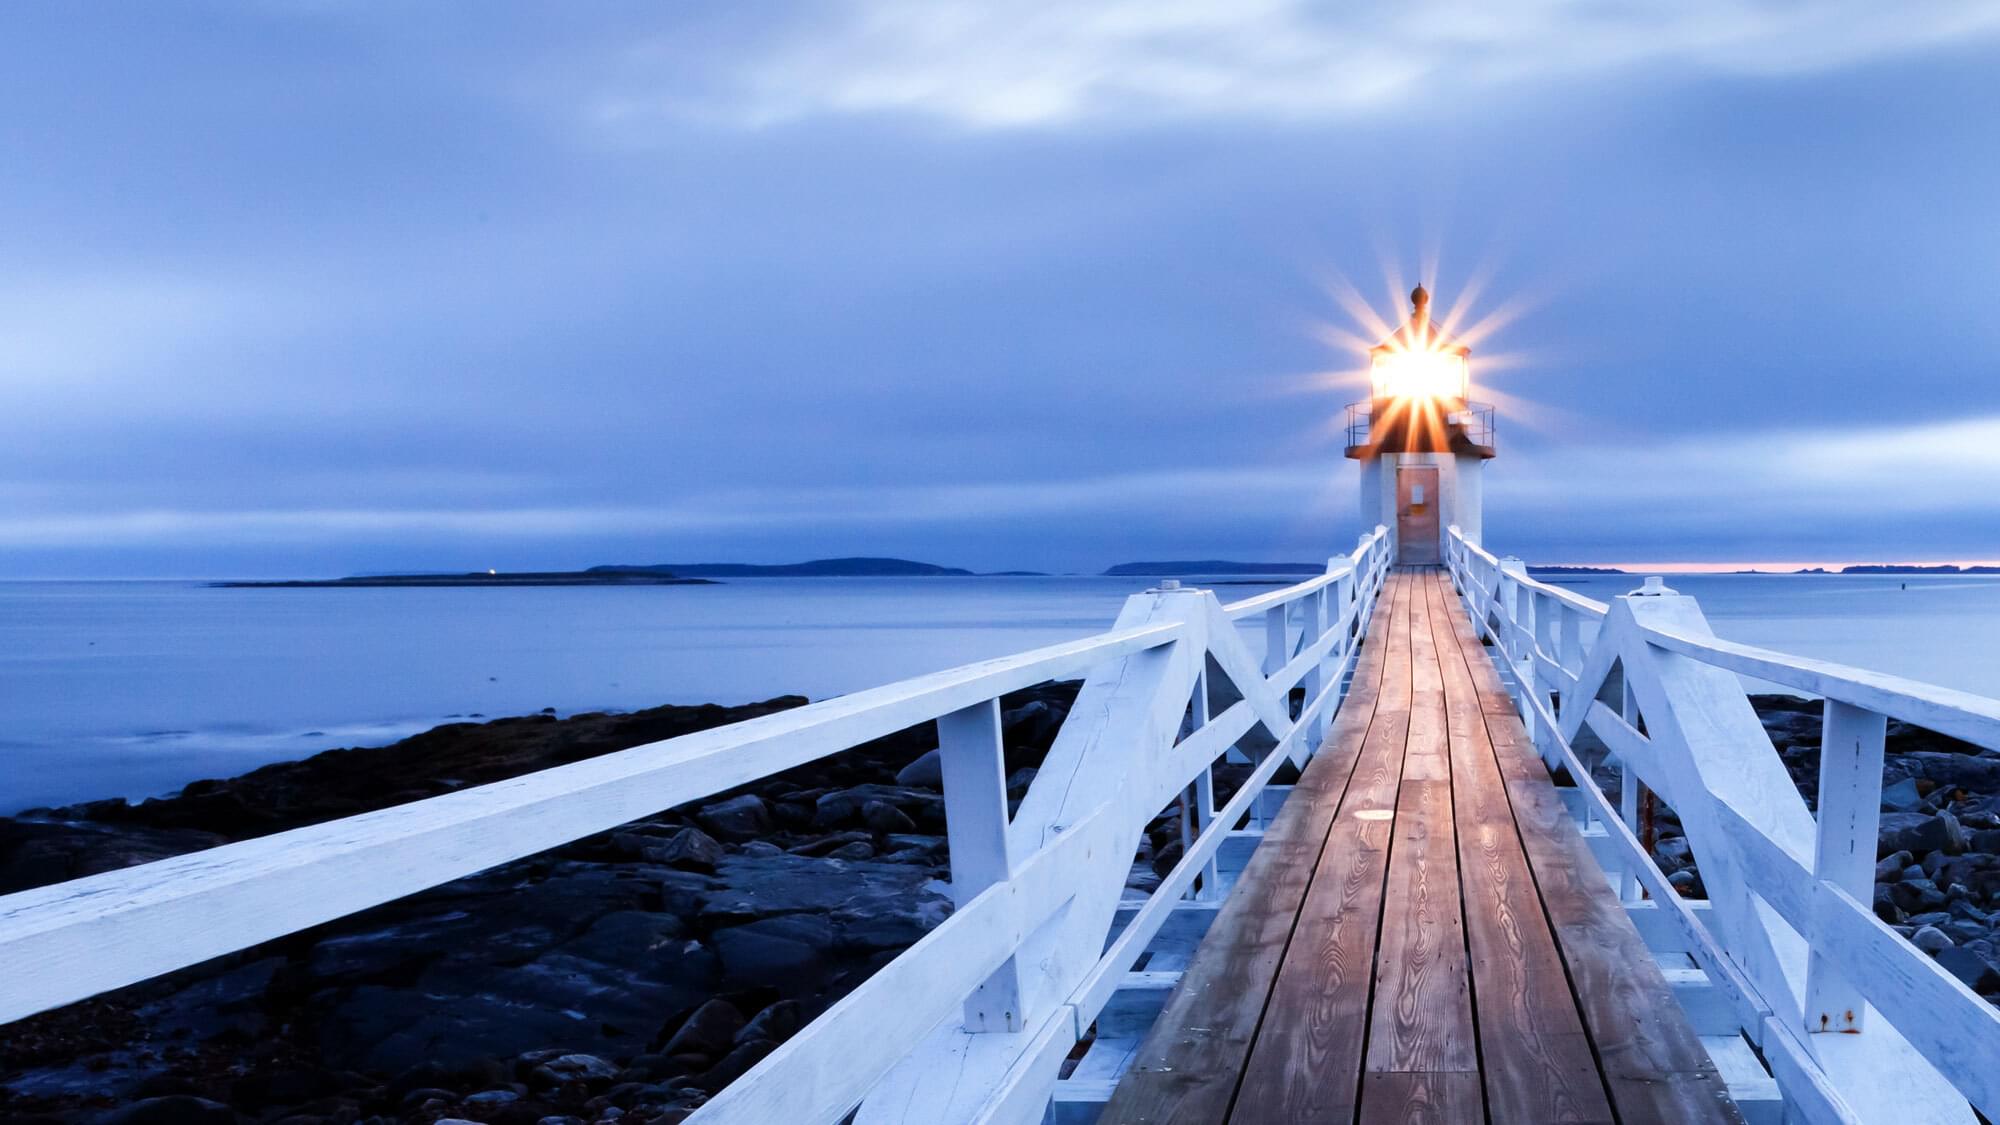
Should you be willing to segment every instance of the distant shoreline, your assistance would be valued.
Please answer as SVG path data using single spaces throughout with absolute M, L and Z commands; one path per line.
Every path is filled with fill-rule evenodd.
M 628 586 L 692 585 L 718 584 L 713 579 L 657 574 L 612 572 L 536 572 L 361 576 L 332 579 L 266 580 L 227 580 L 208 583 L 214 588 L 386 588 Z

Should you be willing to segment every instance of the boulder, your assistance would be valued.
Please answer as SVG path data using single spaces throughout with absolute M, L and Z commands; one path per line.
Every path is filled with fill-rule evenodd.
M 574 1082 L 601 1083 L 616 1078 L 620 1072 L 617 1066 L 593 1055 L 578 1053 L 569 1053 L 547 1060 L 534 1070 L 534 1076 L 551 1084 Z
M 874 799 L 864 803 L 861 808 L 862 819 L 873 831 L 884 834 L 912 833 L 917 828 L 913 820 L 895 806 L 885 801 Z
M 771 827 L 769 811 L 763 799 L 753 794 L 741 795 L 705 806 L 696 815 L 696 819 L 705 830 L 717 839 L 733 842 L 743 842 L 767 834 Z
M 1911 935 L 1911 943 L 1924 952 L 1934 955 L 1946 949 L 1953 947 L 1956 943 L 1935 925 L 1924 925 Z
M 659 1052 L 662 1056 L 697 1054 L 718 1059 L 733 1046 L 737 1033 L 746 1025 L 741 1013 L 726 1000 L 716 998 L 708 1001 L 694 1010 Z
M 724 854 L 723 846 L 706 833 L 697 828 L 683 828 L 663 844 L 645 849 L 644 856 L 650 861 L 688 870 L 712 872 Z
M 1878 857 L 1900 850 L 1920 855 L 1933 851 L 1943 851 L 1954 854 L 1965 851 L 1968 842 L 1960 825 L 1947 811 L 1933 815 L 1920 813 L 1883 813 L 1880 819 Z
M 897 772 L 895 779 L 897 785 L 942 790 L 943 782 L 940 751 L 933 748 Z
M 804 1020 L 802 1007 L 797 1000 L 781 1000 L 767 1006 L 736 1034 L 734 1043 L 739 1044 L 760 1039 L 776 1043 L 786 1041 L 803 1026 Z
M 692 1080 L 692 1084 L 701 1089 L 712 1092 L 720 1089 L 739 1078 L 773 1049 L 775 1045 L 765 1040 L 753 1040 L 736 1047 L 710 1070 Z
M 827 919 L 819 915 L 795 914 L 763 919 L 716 931 L 710 941 L 720 959 L 727 979 L 743 984 L 767 985 L 792 995 L 811 990 L 834 943 L 834 929 Z
M 1936 962 L 1976 992 L 1989 993 L 2000 989 L 2000 971 L 1978 954 L 1962 945 L 1945 949 L 1936 955 Z
M 1879 883 L 1900 881 L 1903 871 L 1913 862 L 1913 857 L 1908 851 L 1896 851 L 1878 861 L 1875 873 L 1875 881 Z
M 1883 788 L 1881 795 L 1881 810 L 1887 812 L 1909 812 L 1917 810 L 1924 802 L 1914 779 L 1906 778 Z
M 190 1095 L 171 1095 L 140 1100 L 97 1117 L 97 1125 L 236 1125 L 238 1118 L 234 1110 L 223 1104 Z

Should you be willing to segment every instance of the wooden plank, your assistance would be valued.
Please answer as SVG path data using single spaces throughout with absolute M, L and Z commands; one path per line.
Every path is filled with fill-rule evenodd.
M 1425 1073 L 1371 1073 L 1366 1077 L 1360 1122 L 1364 1125 L 1460 1125 L 1481 1121 L 1480 1081 L 1478 1072 Z
M 1487 729 L 1543 908 L 1552 926 L 1586 1030 L 1596 1048 L 1601 1072 L 1621 1123 L 1742 1121 L 1700 1042 L 1673 1001 L 1672 992 L 1620 905 L 1606 890 L 1604 878 L 1564 810 L 1489 661 L 1469 659 L 1479 649 L 1468 620 L 1454 612 L 1454 626 L 1481 702 Z
M 1477 1071 L 1478 1067 L 1455 847 L 1449 782 L 1405 780 L 1399 793 L 1376 967 L 1375 993 L 1371 1011 L 1367 1066 L 1369 1073 Z
M 1326 747 L 1310 762 L 1231 893 L 1098 1120 L 1105 1123 L 1211 1125 L 1226 1118 L 1300 907 L 1326 844 L 1328 832 L 1371 725 L 1377 704 L 1397 598 L 1378 598 L 1368 637 L 1357 663 L 1348 698 L 1336 716 Z
M 1335 1121 L 1352 1119 L 1359 1096 L 1376 944 L 1403 755 L 1407 739 L 1411 686 L 1409 618 L 1414 581 L 1405 573 L 1393 575 L 1394 611 L 1383 636 L 1385 666 L 1370 726 L 1285 954 L 1229 1120 L 1249 1124 L 1285 1121 Z
M 1467 662 L 1484 654 L 1463 652 L 1450 617 L 1451 591 L 1441 579 L 1431 591 L 1448 720 L 1457 842 L 1487 1106 L 1493 1123 L 1594 1123 L 1614 1120 L 1547 918 L 1542 909 L 1496 763 Z

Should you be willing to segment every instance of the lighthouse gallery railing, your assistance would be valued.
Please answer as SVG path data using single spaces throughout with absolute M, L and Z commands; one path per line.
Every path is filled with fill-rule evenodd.
M 700 1109 L 697 1121 L 745 1124 L 835 1122 L 861 1104 L 860 1121 L 1040 1120 L 1063 1062 L 1173 910 L 1202 880 L 1213 894 L 1216 852 L 1284 762 L 1304 763 L 1340 697 L 1392 556 L 1387 529 L 1378 528 L 1319 577 L 1231 604 L 1173 584 L 1129 598 L 1111 631 L 417 802 L 0 898 L 0 1024 L 279 937 L 756 780 L 922 722 L 938 723 L 955 913 Z M 1020 809 L 1009 816 L 998 698 L 1011 690 L 1082 675 L 1085 682 Z M 1142 904 L 1126 899 L 1126 881 L 1145 825 L 1177 801 L 1183 810 L 1184 855 Z M 1260 725 L 1273 744 L 1222 808 L 1214 808 L 1213 765 Z M 1220 670 L 1242 698 L 1209 715 L 1211 668 Z M 1237 623 L 1261 618 L 1264 653 L 1254 654 Z
M 1644 589 L 1607 605 L 1531 578 L 1518 560 L 1499 561 L 1453 529 L 1448 534 L 1449 568 L 1471 615 L 1496 647 L 1496 662 L 1509 670 L 1520 714 L 1546 762 L 1576 778 L 1588 819 L 1600 823 L 1622 860 L 1621 893 L 1635 902 L 1643 889 L 1684 933 L 1689 950 L 1733 1008 L 1743 1032 L 1763 1055 L 1793 1112 L 1807 1121 L 1971 1121 L 1966 1102 L 2000 1120 L 2000 1012 L 1877 918 L 1872 909 L 1886 720 L 1892 717 L 1990 749 L 2000 749 L 2000 701 L 1715 638 L 1696 604 L 1650 579 Z M 1808 810 L 1752 707 L 1740 677 L 1747 676 L 1825 699 L 1817 816 Z M 1710 899 L 1701 911 L 1684 902 L 1635 835 L 1640 786 L 1663 798 L 1679 816 Z M 1606 746 L 1623 779 L 1617 808 L 1599 789 L 1574 744 L 1585 726 Z

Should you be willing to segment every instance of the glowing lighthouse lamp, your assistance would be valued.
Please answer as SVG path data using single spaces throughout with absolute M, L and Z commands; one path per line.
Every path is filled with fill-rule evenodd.
M 1484 461 L 1494 457 L 1492 407 L 1469 401 L 1469 348 L 1445 336 L 1429 318 L 1429 293 L 1420 285 L 1411 294 L 1413 308 L 1409 320 L 1371 351 L 1372 399 L 1349 406 L 1346 456 L 1360 462 L 1362 526 L 1388 525 L 1395 537 L 1398 564 L 1435 565 L 1442 561 L 1445 529 L 1455 524 L 1472 543 L 1481 540 L 1481 473 Z

